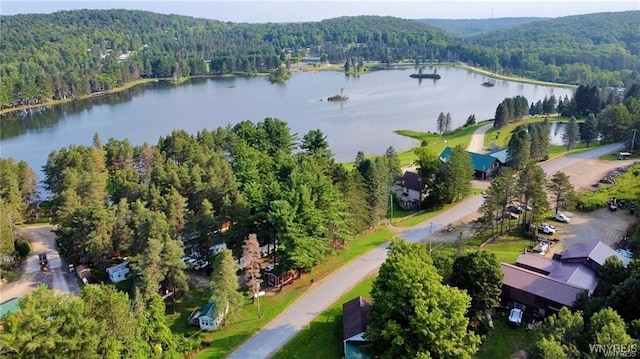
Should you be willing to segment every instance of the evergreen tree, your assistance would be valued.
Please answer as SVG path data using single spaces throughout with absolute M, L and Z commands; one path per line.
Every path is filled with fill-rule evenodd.
M 547 186 L 548 189 L 555 198 L 555 213 L 558 213 L 559 208 L 561 201 L 566 201 L 570 203 L 575 195 L 574 188 L 569 179 L 569 177 L 564 172 L 558 171 L 552 177 Z
M 213 270 L 211 274 L 210 287 L 211 294 L 210 299 L 216 306 L 217 312 L 232 315 L 238 310 L 243 300 L 242 294 L 239 291 L 239 284 L 233 259 L 232 254 L 230 250 L 225 250 L 214 256 L 212 266 Z
M 525 128 L 519 128 L 511 137 L 508 144 L 508 162 L 510 166 L 517 169 L 521 167 L 530 161 L 531 140 L 530 136 L 528 132 Z
M 595 115 L 591 113 L 587 117 L 581 129 L 580 135 L 581 139 L 585 143 L 587 147 L 596 140 L 598 135 L 596 119 Z
M 547 178 L 545 173 L 539 165 L 533 162 L 530 162 L 522 167 L 518 174 L 517 185 L 520 196 L 520 201 L 522 205 L 532 207 L 532 210 L 525 211 L 521 217 L 523 224 L 536 222 L 551 209 L 545 189 L 547 182 Z
M 442 112 L 441 112 L 438 117 L 437 120 L 437 124 L 438 132 L 441 134 L 445 134 L 446 132 L 446 117 L 444 113 Z
M 446 198 L 448 203 L 455 202 L 465 197 L 470 193 L 474 171 L 472 163 L 469 155 L 461 145 L 454 147 L 450 157 L 448 159 L 443 168 L 443 179 L 442 183 L 446 185 L 447 191 Z
M 563 142 L 569 151 L 579 140 L 580 138 L 579 126 L 576 121 L 576 118 L 572 116 L 569 121 L 565 128 L 565 131 L 562 137 Z

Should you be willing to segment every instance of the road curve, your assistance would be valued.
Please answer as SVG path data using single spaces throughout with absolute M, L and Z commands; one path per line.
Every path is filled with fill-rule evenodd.
M 466 150 L 470 152 L 481 153 L 485 153 L 484 140 L 485 135 L 488 130 L 494 125 L 490 123 L 477 128 L 472 135 L 470 142 Z
M 387 243 L 371 251 L 364 254 L 340 269 L 329 277 L 317 283 L 298 300 L 227 357 L 233 359 L 259 359 L 271 357 L 288 341 L 299 331 L 307 326 L 310 322 L 343 294 L 362 280 L 370 273 L 377 270 L 386 258 Z M 422 241 L 427 242 L 431 234 L 443 228 L 448 224 L 457 222 L 476 212 L 482 202 L 482 197 L 477 195 L 466 199 L 456 206 L 434 217 L 428 222 L 424 222 L 403 231 L 400 236 L 413 243 Z M 547 161 L 540 165 L 548 175 L 588 159 L 598 157 L 604 154 L 616 151 L 622 148 L 622 144 L 612 144 L 578 154 L 572 154 Z

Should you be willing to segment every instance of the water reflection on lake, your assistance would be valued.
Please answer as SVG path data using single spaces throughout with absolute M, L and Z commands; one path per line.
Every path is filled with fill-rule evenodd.
M 495 87 L 481 86 L 488 77 L 457 68 L 437 67 L 441 80 L 419 80 L 408 77 L 417 70 L 410 68 L 373 72 L 358 76 L 350 76 L 337 72 L 296 72 L 286 84 L 270 84 L 265 77 L 245 77 L 218 79 L 199 79 L 177 86 L 158 83 L 136 88 L 105 97 L 80 101 L 70 104 L 55 106 L 23 116 L 12 115 L 0 123 L 0 152 L 2 156 L 27 161 L 35 170 L 39 170 L 52 150 L 75 144 L 91 145 L 94 133 L 98 132 L 105 142 L 110 138 L 128 138 L 133 144 L 156 143 L 159 136 L 165 136 L 175 129 L 183 129 L 191 134 L 206 127 L 211 129 L 245 120 L 260 121 L 267 117 L 275 117 L 287 122 L 294 133 L 300 136 L 313 129 L 321 129 L 327 137 L 338 161 L 351 161 L 359 150 L 368 153 L 383 153 L 387 147 L 392 146 L 399 150 L 408 149 L 415 145 L 414 141 L 394 134 L 395 129 L 410 129 L 420 131 L 436 131 L 436 118 L 442 112 L 451 114 L 454 127 L 461 126 L 472 113 L 478 121 L 493 118 L 497 105 L 505 98 L 523 94 L 531 103 L 553 94 L 558 98 L 573 95 L 571 90 L 495 80 Z M 333 103 L 326 101 L 327 97 L 339 94 L 342 89 L 349 98 L 347 102 Z M 425 72 L 432 72 L 433 68 L 426 67 Z

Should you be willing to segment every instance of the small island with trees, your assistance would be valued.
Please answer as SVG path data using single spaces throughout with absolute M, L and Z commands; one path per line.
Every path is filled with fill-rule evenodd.
M 423 79 L 427 78 L 437 80 L 441 78 L 441 76 L 437 73 L 437 69 L 434 68 L 434 69 L 433 73 L 424 73 L 423 71 L 423 67 L 420 67 L 417 74 L 411 74 L 410 77 L 413 78 Z
M 280 66 L 270 74 L 269 79 L 270 82 L 275 83 L 283 83 L 290 79 L 291 75 L 291 73 L 287 67 Z

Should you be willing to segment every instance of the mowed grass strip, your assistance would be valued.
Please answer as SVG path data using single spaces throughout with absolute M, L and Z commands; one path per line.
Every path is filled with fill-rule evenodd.
M 257 304 L 248 299 L 244 303 L 238 310 L 236 316 L 228 319 L 226 324 L 221 329 L 208 333 L 199 333 L 196 327 L 187 326 L 186 322 L 189 315 L 192 311 L 206 304 L 208 297 L 208 289 L 191 289 L 189 293 L 176 304 L 176 314 L 169 314 L 167 319 L 173 331 L 187 336 L 198 335 L 204 343 L 208 343 L 208 347 L 190 356 L 194 358 L 224 358 L 282 312 L 302 295 L 310 286 L 310 275 L 304 275 L 292 284 L 285 287 L 283 291 L 260 298 L 261 318 L 258 318 L 258 309 Z M 336 255 L 328 257 L 326 261 L 316 266 L 312 271 L 314 280 L 321 280 L 359 256 L 387 242 L 394 234 L 391 230 L 384 228 L 379 228 L 369 233 L 361 235 L 350 241 L 346 247 Z M 171 304 L 167 305 L 171 310 Z

